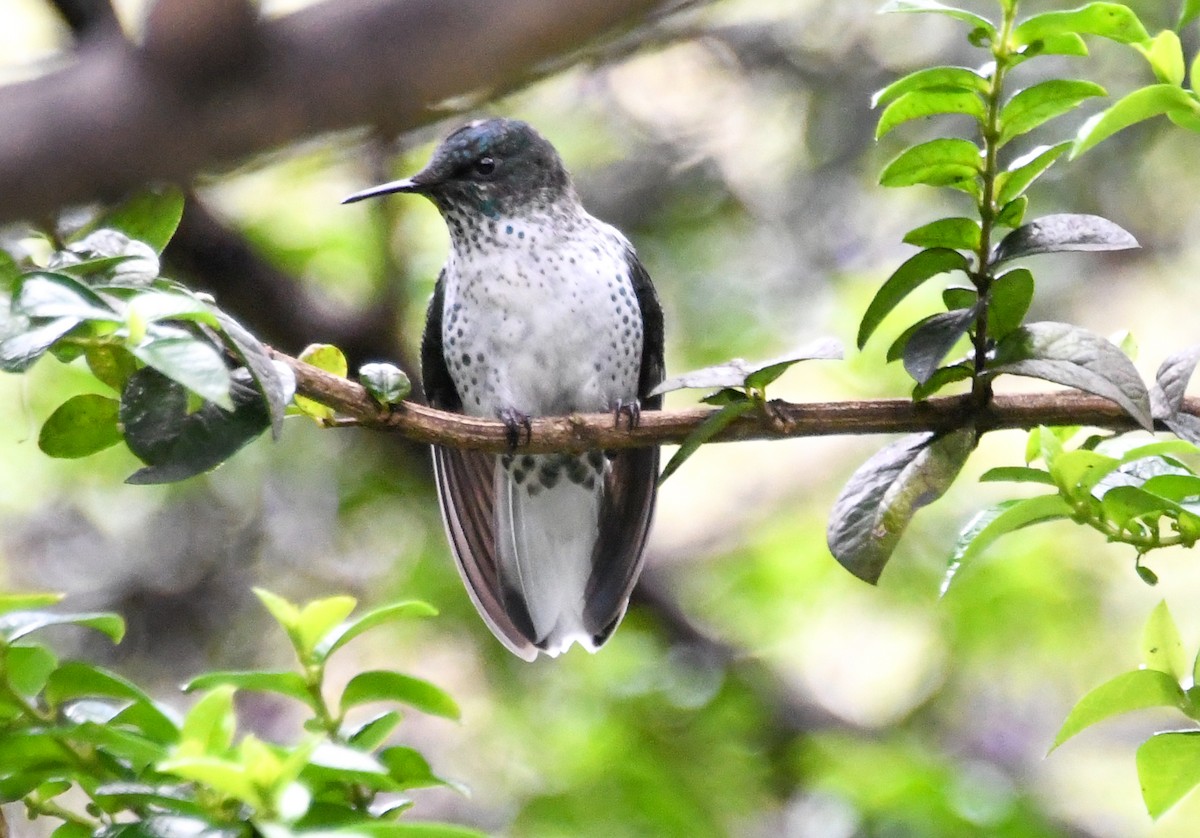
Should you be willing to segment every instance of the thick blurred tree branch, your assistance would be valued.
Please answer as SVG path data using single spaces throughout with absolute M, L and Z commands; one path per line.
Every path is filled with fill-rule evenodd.
M 346 0 L 319 4 L 278 19 L 257 21 L 245 0 L 162 0 L 151 10 L 142 47 L 115 36 L 91 40 L 92 48 L 77 51 L 72 64 L 39 78 L 0 89 L 0 223 L 46 215 L 61 206 L 115 197 L 150 181 L 190 182 L 197 173 L 224 166 L 306 136 L 371 124 L 392 135 L 438 118 L 437 104 L 451 97 L 472 94 L 493 95 L 537 74 L 540 66 L 606 34 L 637 24 L 665 3 L 660 0 L 559 0 L 553 4 L 534 0 Z M 62 2 L 59 7 L 67 15 L 79 4 Z
M 1035 427 L 1041 425 L 1082 425 L 1133 431 L 1140 426 L 1121 407 L 1105 399 L 1073 391 L 996 396 L 986 410 L 976 411 L 969 396 L 936 398 L 917 403 L 904 399 L 810 403 L 769 402 L 767 409 L 744 414 L 712 439 L 717 442 L 826 436 L 947 431 L 972 424 L 981 431 Z M 357 383 L 330 374 L 276 351 L 273 356 L 293 369 L 299 394 L 331 407 L 348 418 L 345 424 L 398 432 L 414 441 L 497 452 L 507 450 L 506 428 L 499 421 L 454 414 L 406 401 L 389 410 L 382 407 Z M 533 419 L 528 443 L 521 448 L 533 453 L 569 450 L 614 449 L 680 443 L 715 411 L 707 407 L 678 410 L 643 412 L 638 427 L 617 426 L 611 413 Z M 1200 416 L 1200 398 L 1185 399 L 1184 412 Z

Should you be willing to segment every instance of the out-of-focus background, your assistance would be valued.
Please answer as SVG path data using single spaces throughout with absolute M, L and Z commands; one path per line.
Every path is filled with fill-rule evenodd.
M 876 589 L 855 580 L 834 563 L 823 541 L 826 517 L 841 483 L 883 440 L 838 438 L 707 446 L 663 487 L 644 583 L 622 627 L 602 653 L 527 664 L 504 652 L 476 617 L 449 559 L 423 451 L 388 436 L 291 420 L 281 441 L 259 440 L 213 474 L 172 487 L 123 486 L 136 461 L 122 447 L 82 461 L 52 461 L 37 451 L 37 426 L 66 395 L 95 386 L 82 370 L 46 359 L 27 377 L 0 376 L 0 571 L 3 588 L 64 590 L 75 609 L 116 609 L 129 621 L 129 637 L 117 648 L 64 633 L 62 647 L 106 664 L 182 707 L 176 685 L 203 669 L 287 663 L 285 646 L 249 590 L 255 584 L 297 600 L 345 591 L 366 604 L 420 597 L 442 610 L 437 619 L 373 634 L 343 653 L 334 681 L 366 667 L 392 666 L 436 681 L 462 702 L 461 723 L 410 715 L 397 734 L 471 794 L 441 788 L 416 792 L 416 812 L 514 836 L 1194 836 L 1200 802 L 1190 798 L 1154 825 L 1143 812 L 1133 758 L 1137 742 L 1178 718 L 1149 714 L 1100 726 L 1046 756 L 1067 709 L 1088 689 L 1137 663 L 1138 630 L 1153 605 L 1165 596 L 1193 650 L 1200 641 L 1200 575 L 1193 555 L 1173 551 L 1151 561 L 1162 582 L 1151 589 L 1134 575 L 1132 553 L 1064 523 L 1005 538 L 939 599 L 938 588 L 958 528 L 997 495 L 974 481 L 987 467 L 1021 461 L 1023 434 L 989 435 L 948 498 L 920 514 Z M 505 114 L 529 120 L 560 148 L 588 208 L 630 235 L 656 283 L 667 317 L 669 371 L 678 372 L 734 357 L 765 358 L 824 335 L 849 344 L 872 291 L 912 250 L 898 243 L 905 230 L 959 207 L 933 189 L 883 190 L 875 177 L 904 139 L 874 143 L 870 94 L 905 72 L 931 63 L 981 65 L 957 22 L 922 15 L 877 16 L 877 1 L 726 0 L 688 7 L 602 62 L 584 62 L 399 139 L 355 131 L 320 137 L 201 176 L 166 262 L 170 275 L 215 292 L 221 303 L 280 349 L 295 352 L 312 339 L 342 344 L 356 362 L 411 359 L 448 237 L 433 207 L 414 197 L 340 207 L 349 191 L 418 169 L 438 139 L 470 115 Z M 1144 374 L 1200 332 L 1197 280 L 1197 138 L 1162 121 L 1124 133 L 1074 164 L 1062 164 L 1033 190 L 1031 213 L 1097 212 L 1132 230 L 1144 247 L 1130 256 L 1035 257 L 1036 319 L 1067 319 L 1104 334 L 1132 330 Z M 887 328 L 860 353 L 794 368 L 771 393 L 797 402 L 908 394 L 904 371 L 883 364 Z M 69 29 L 43 0 L 0 0 L 0 78 L 7 83 L 52 71 L 72 47 Z M 1127 48 L 1096 41 L 1092 57 L 1060 62 L 1117 93 L 1147 81 L 1145 65 Z M 267 737 L 292 729 L 287 705 L 264 698 L 244 702 L 246 724 Z M 1175 3 L 1134 2 L 1152 32 L 1174 21 Z M 143 3 L 118 3 L 123 27 L 137 38 Z M 915 313 L 937 296 L 932 286 L 905 305 Z M 301 3 L 263 3 L 265 15 L 286 15 Z M 941 123 L 905 127 L 906 137 L 949 129 Z M 1053 123 L 1046 137 L 1067 136 L 1071 124 Z M 1028 1 L 1026 12 L 1070 5 Z

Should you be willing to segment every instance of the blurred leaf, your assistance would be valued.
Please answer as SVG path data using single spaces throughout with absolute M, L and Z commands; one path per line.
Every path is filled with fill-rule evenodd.
M 265 809 L 265 801 L 245 766 L 231 761 L 212 756 L 189 755 L 173 757 L 162 761 L 155 767 L 158 771 L 193 781 L 222 795 L 245 803 L 257 809 Z
M 926 68 L 907 74 L 874 94 L 871 103 L 872 109 L 888 105 L 907 93 L 924 90 L 961 91 L 965 92 L 986 93 L 989 88 L 989 80 L 974 70 L 966 67 L 938 66 Z
M 130 238 L 146 243 L 157 252 L 161 253 L 174 234 L 181 219 L 184 206 L 184 197 L 181 190 L 173 186 L 165 186 L 136 194 L 98 218 L 74 236 L 74 241 L 97 229 L 110 228 L 122 232 Z
M 1155 670 L 1168 674 L 1177 682 L 1181 682 L 1189 672 L 1182 641 L 1178 628 L 1164 599 L 1153 609 L 1144 627 L 1141 640 L 1142 661 L 1147 669 Z
M 997 187 L 996 205 L 1003 207 L 1022 195 L 1031 184 L 1042 174 L 1063 154 L 1072 146 L 1071 141 L 1064 141 L 1051 146 L 1040 146 L 1017 160 L 1004 172 L 997 177 Z
M 406 374 L 396 366 L 386 363 L 370 363 L 359 368 L 359 381 L 377 402 L 385 406 L 396 404 L 406 398 L 412 391 L 411 382 Z
M 1154 707 L 1171 707 L 1179 709 L 1186 705 L 1186 697 L 1180 685 L 1168 674 L 1158 670 L 1142 669 L 1123 673 L 1087 693 L 1072 709 L 1055 738 L 1052 748 L 1056 748 L 1086 728 L 1119 714 Z
M 973 251 L 979 248 L 981 234 L 979 222 L 971 218 L 954 217 L 944 218 L 908 231 L 902 242 L 924 248 L 944 248 Z
M 324 344 L 313 344 L 305 348 L 298 357 L 302 361 L 339 377 L 347 377 L 348 367 L 344 354 L 335 346 Z M 300 411 L 318 421 L 323 421 L 333 418 L 334 412 L 332 408 L 301 396 L 296 396 L 294 402 Z
M 907 260 L 886 280 L 870 303 L 861 321 L 856 342 L 857 347 L 861 350 L 884 318 L 909 294 L 929 279 L 940 274 L 956 270 L 968 271 L 969 265 L 967 258 L 956 250 L 944 248 L 935 248 L 922 251 Z
M 402 789 L 446 785 L 445 781 L 435 775 L 424 756 L 412 748 L 397 746 L 384 749 L 379 756 L 389 775 Z
M 38 609 L 61 602 L 65 596 L 58 593 L 21 593 L 17 594 L 0 594 L 0 614 L 21 610 Z
M 1004 501 L 977 513 L 959 534 L 947 565 L 947 570 L 942 582 L 941 593 L 945 594 L 961 566 L 967 562 L 972 561 L 1000 537 L 1014 531 L 1037 523 L 1071 517 L 1074 511 L 1070 504 L 1058 494 L 1051 494 L 1022 499 Z
M 105 396 L 92 394 L 81 394 L 73 397 L 58 407 L 41 427 L 38 440 L 39 448 L 48 456 L 62 458 L 77 458 L 90 455 L 120 442 L 123 438 L 118 423 L 119 401 Z
M 219 756 L 225 753 L 232 747 L 236 724 L 233 706 L 234 686 L 222 685 L 213 689 L 201 697 L 185 716 L 181 730 L 180 750 L 188 756 L 210 755 Z M 169 769 L 159 767 L 165 771 Z
M 1031 272 L 1021 267 L 999 276 L 992 282 L 989 293 L 988 320 L 988 335 L 995 341 L 1002 339 L 1021 325 L 1032 302 L 1034 291 L 1034 280 Z
M 376 627 L 396 620 L 437 616 L 438 612 L 434 607 L 424 602 L 414 600 L 395 603 L 372 610 L 329 631 L 314 648 L 314 655 L 321 659 L 326 659 L 336 651 L 360 635 Z
M 1055 35 L 1051 35 L 1034 43 L 1023 50 L 1019 56 L 1014 56 L 1014 60 L 1017 64 L 1022 60 L 1041 55 L 1059 55 L 1085 57 L 1089 55 L 1087 44 L 1081 36 L 1072 32 L 1064 32 Z
M 1102 514 L 1106 520 L 1117 528 L 1118 535 L 1126 531 L 1137 532 L 1132 522 L 1140 520 L 1149 526 L 1164 515 L 1172 513 L 1180 513 L 1187 514 L 1179 505 L 1132 485 L 1118 485 L 1105 490 L 1101 500 Z
M 994 467 L 979 477 L 980 482 L 1028 482 L 1049 485 L 1055 485 L 1053 480 L 1049 473 L 1043 470 L 1027 467 Z
M 1092 34 L 1123 43 L 1135 43 L 1147 41 L 1150 36 L 1133 11 L 1120 3 L 1094 2 L 1073 10 L 1044 12 L 1028 18 L 1015 28 L 1011 35 L 1012 43 L 1025 46 L 1058 34 Z
M 57 341 L 81 323 L 80 319 L 75 317 L 61 317 L 43 325 L 32 328 L 10 336 L 0 341 L 0 371 L 11 373 L 23 373 L 35 362 Z
M 796 363 L 807 360 L 841 360 L 843 353 L 841 343 L 833 338 L 822 338 L 772 359 L 752 362 L 737 358 L 724 363 L 689 372 L 664 381 L 652 390 L 650 395 L 657 395 L 681 389 L 712 389 L 717 388 L 766 387 Z
M 128 763 L 139 773 L 166 756 L 166 747 L 145 737 L 109 724 L 90 721 L 86 721 L 69 730 L 64 737 L 74 742 L 86 744 L 95 748 L 111 758 L 115 758 Z
M 1052 79 L 1036 84 L 1017 93 L 1005 104 L 1000 113 L 1001 134 L 997 143 L 1001 146 L 1016 138 L 1025 134 L 1046 122 L 1072 110 L 1088 98 L 1108 95 L 1103 87 L 1089 81 L 1060 79 Z
M 959 138 L 939 138 L 908 148 L 885 166 L 880 176 L 880 185 L 887 187 L 903 187 L 917 184 L 958 189 L 978 198 L 980 191 L 978 177 L 982 170 L 980 150 L 973 142 Z
M 1024 217 L 1028 204 L 1027 197 L 1021 196 L 1005 204 L 996 215 L 995 226 L 1015 228 L 1020 225 Z
M 290 635 L 296 630 L 300 617 L 300 611 L 299 607 L 280 596 L 262 588 L 254 587 L 253 592 L 280 626 Z
M 931 12 L 951 17 L 971 24 L 974 28 L 984 30 L 989 38 L 994 39 L 996 34 L 995 27 L 989 20 L 969 11 L 945 5 L 935 0 L 889 0 L 879 10 L 879 14 L 892 13 Z
M 41 611 L 16 611 L 0 615 L 0 634 L 6 642 L 11 643 L 34 632 L 48 627 L 70 625 L 89 628 L 105 634 L 115 643 L 119 643 L 124 634 L 125 628 L 124 621 L 118 615 L 100 612 L 63 614 Z
M 390 701 L 409 705 L 430 714 L 457 720 L 460 716 L 460 711 L 454 700 L 441 689 L 426 681 L 396 672 L 383 670 L 374 670 L 360 673 L 351 679 L 342 694 L 341 707 L 343 711 L 352 707 L 375 701 Z
M 242 690 L 274 693 L 296 699 L 315 710 L 316 701 L 309 690 L 304 678 L 296 672 L 288 671 L 256 671 L 220 671 L 205 673 L 191 680 L 184 685 L 184 691 L 207 690 L 220 686 L 229 686 Z
M 1181 30 L 1187 25 L 1200 16 L 1200 0 L 1184 0 L 1182 6 L 1179 20 L 1176 26 L 1176 30 Z
M 403 718 L 398 711 L 387 711 L 371 718 L 354 729 L 343 730 L 342 734 L 352 746 L 365 750 L 373 750 L 379 747 L 386 739 Z
M 940 368 L 933 373 L 925 383 L 916 385 L 913 390 L 912 397 L 915 402 L 927 399 L 949 384 L 970 380 L 975 376 L 973 366 L 969 363 L 960 363 Z
M 122 346 L 105 343 L 87 347 L 85 356 L 88 367 L 97 378 L 118 393 L 122 392 L 128 380 L 138 369 L 137 363 L 130 352 Z
M 358 603 L 353 597 L 343 595 L 313 600 L 302 607 L 295 625 L 295 634 L 298 641 L 301 659 L 306 662 L 313 657 L 313 651 L 319 643 L 334 631 L 353 611 Z M 332 635 L 327 642 L 332 644 Z
M 950 351 L 968 331 L 976 320 L 976 310 L 971 308 L 951 311 L 935 315 L 927 319 L 912 334 L 904 347 L 903 363 L 906 370 L 920 384 L 926 383 Z
M 1200 782 L 1200 731 L 1158 732 L 1139 747 L 1136 759 L 1139 779 L 1145 804 L 1151 817 L 1157 819 L 1197 786 Z
M 659 475 L 658 482 L 660 486 L 671 476 L 703 445 L 739 418 L 756 408 L 756 402 L 747 399 L 743 401 L 735 401 L 725 405 L 715 412 L 706 417 L 700 425 L 688 435 Z
M 353 838 L 358 835 L 367 838 L 487 838 L 486 834 L 470 828 L 454 825 L 408 821 L 383 821 L 378 820 L 358 822 L 352 826 L 330 830 L 326 835 L 341 838 Z
M 78 661 L 66 661 L 51 674 L 46 685 L 44 698 L 51 708 L 59 707 L 65 702 L 85 697 L 108 697 L 120 699 L 127 699 L 152 705 L 152 701 L 148 695 L 130 681 L 93 665 Z
M 22 696 L 31 697 L 38 695 L 45 687 L 50 674 L 58 665 L 58 658 L 48 649 L 39 645 L 15 645 L 8 647 L 3 656 L 3 673 L 10 687 Z
M 1134 124 L 1159 115 L 1177 113 L 1187 116 L 1200 115 L 1200 104 L 1194 96 L 1175 85 L 1157 84 L 1138 89 L 1123 97 L 1110 107 L 1088 119 L 1078 130 L 1071 154 L 1071 158 L 1076 158 L 1112 135 Z
M 226 344 L 248 369 L 267 406 L 270 418 L 273 438 L 278 439 L 282 432 L 282 427 L 287 405 L 292 400 L 295 390 L 295 380 L 290 368 L 273 361 L 263 344 L 237 321 L 223 312 L 218 312 L 218 318 Z
M 1116 402 L 1146 429 L 1153 430 L 1148 392 L 1132 362 L 1115 346 L 1100 336 L 1068 324 L 1046 322 L 1028 324 L 1013 331 L 997 344 L 993 364 L 988 371 L 993 374 L 1006 373 L 1038 378 L 1082 390 Z
M 19 282 L 13 300 L 14 308 L 30 318 L 76 318 L 80 320 L 98 320 L 110 322 L 120 322 L 120 317 L 108 303 L 85 284 L 63 274 L 38 271 L 25 274 Z
M 942 88 L 923 88 L 904 93 L 889 104 L 880 116 L 875 132 L 875 140 L 880 139 L 898 126 L 910 121 L 942 114 L 964 114 L 972 117 L 981 124 L 986 116 L 985 102 L 977 92 Z
M 231 383 L 229 371 L 222 356 L 209 344 L 196 337 L 158 337 L 148 336 L 144 342 L 129 347 L 132 354 L 149 366 L 182 385 L 206 400 L 231 412 L 234 408 L 230 393 Z
M 964 429 L 939 436 L 929 433 L 914 434 L 892 443 L 874 455 L 855 472 L 841 492 L 830 515 L 827 542 L 834 557 L 852 574 L 872 584 L 877 581 L 909 521 L 920 508 L 936 500 L 949 488 L 976 444 L 974 429 Z
M 1056 214 L 1041 217 L 1012 231 L 997 246 L 991 258 L 992 266 L 1019 257 L 1045 253 L 1073 251 L 1111 251 L 1132 249 L 1140 246 L 1135 238 L 1117 224 L 1098 216 L 1082 214 Z
M 1186 71 L 1182 45 L 1176 32 L 1169 30 L 1163 30 L 1153 37 L 1148 44 L 1136 44 L 1135 48 L 1145 56 L 1159 82 L 1176 86 L 1181 86 L 1184 80 Z

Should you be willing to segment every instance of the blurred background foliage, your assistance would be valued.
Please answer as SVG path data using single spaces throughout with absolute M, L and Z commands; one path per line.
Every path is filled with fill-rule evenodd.
M 1136 663 L 1139 628 L 1154 602 L 1168 599 L 1190 647 L 1200 635 L 1200 572 L 1193 557 L 1172 550 L 1151 562 L 1162 583 L 1152 590 L 1133 574 L 1133 554 L 1064 523 L 1005 539 L 939 600 L 938 587 L 957 528 L 994 496 L 973 478 L 990 466 L 1020 461 L 1022 434 L 990 434 L 949 496 L 917 518 L 877 589 L 841 571 L 824 547 L 825 516 L 841 483 L 881 440 L 835 438 L 704 447 L 663 489 L 645 579 L 625 624 L 602 653 L 527 664 L 505 653 L 478 620 L 453 569 L 436 510 L 426 453 L 387 436 L 291 421 L 281 443 L 262 438 L 213 474 L 175 487 L 123 486 L 136 461 L 121 448 L 81 461 L 49 460 L 36 449 L 37 426 L 64 397 L 92 386 L 82 371 L 44 360 L 28 377 L 0 377 L 0 565 L 4 588 L 65 590 L 74 609 L 113 609 L 127 617 L 131 633 L 117 650 L 67 634 L 62 642 L 179 702 L 174 686 L 201 670 L 286 661 L 249 589 L 259 584 L 295 600 L 347 591 L 368 604 L 410 596 L 437 604 L 443 617 L 374 636 L 345 653 L 342 680 L 368 665 L 397 666 L 445 686 L 464 706 L 462 723 L 413 716 L 399 730 L 441 773 L 471 789 L 419 791 L 416 812 L 515 836 L 1194 836 L 1200 801 L 1190 798 L 1154 825 L 1143 812 L 1133 760 L 1135 745 L 1167 717 L 1150 714 L 1098 727 L 1045 757 L 1068 708 L 1089 688 Z M 677 372 L 734 357 L 767 357 L 826 334 L 850 341 L 872 291 L 912 249 L 898 243 L 904 231 L 947 210 L 933 190 L 883 191 L 876 176 L 902 140 L 874 143 L 870 93 L 912 68 L 978 61 L 953 22 L 921 16 L 878 17 L 876 0 L 723 0 L 670 19 L 647 45 L 608 65 L 575 67 L 477 110 L 529 119 L 560 148 L 591 211 L 627 232 L 656 282 L 668 320 L 668 369 Z M 221 303 L 285 352 L 320 339 L 343 345 L 356 361 L 412 359 L 427 301 L 448 237 L 432 206 L 402 198 L 345 208 L 337 202 L 355 188 L 414 171 L 463 113 L 395 142 L 361 133 L 322 138 L 205 178 L 196 188 L 178 240 L 167 251 L 168 274 L 216 292 Z M 1034 212 L 1098 212 L 1134 232 L 1144 249 L 1127 255 L 1038 257 L 1035 319 L 1066 319 L 1102 333 L 1133 330 L 1144 375 L 1200 332 L 1194 296 L 1198 236 L 1196 138 L 1159 121 L 1121 134 L 1079 162 L 1057 166 L 1031 196 Z M 908 394 L 902 369 L 883 366 L 887 329 L 845 362 L 798 365 L 771 392 L 797 402 Z M 67 31 L 39 0 L 3 0 L 0 79 L 28 77 L 67 46 Z M 1128 49 L 1097 41 L 1090 59 L 1062 59 L 1065 70 L 1103 83 L 1114 96 L 1147 81 L 1144 66 Z M 260 736 L 283 728 L 284 705 L 261 697 L 243 708 Z M 1131 2 L 1152 30 L 1174 21 L 1175 3 Z M 136 32 L 140 2 L 119 3 L 125 25 Z M 1026 12 L 1070 5 L 1029 0 Z M 233 261 L 214 273 L 213 252 Z M 990 2 L 961 4 L 990 15 Z M 272 14 L 297 3 L 263 3 Z M 307 301 L 285 312 L 275 300 Z

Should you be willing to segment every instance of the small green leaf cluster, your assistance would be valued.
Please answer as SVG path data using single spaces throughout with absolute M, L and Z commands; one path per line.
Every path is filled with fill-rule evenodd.
M 141 194 L 98 216 L 67 236 L 49 235 L 55 250 L 43 265 L 5 255 L 0 262 L 0 371 L 21 374 L 47 353 L 66 363 L 80 359 L 114 395 L 86 394 L 69 398 L 44 422 L 38 444 L 51 457 L 85 457 L 123 441 L 147 465 L 129 478 L 132 483 L 159 483 L 180 480 L 211 469 L 270 427 L 277 436 L 295 385 L 289 370 L 273 362 L 261 342 L 206 297 L 160 275 L 159 257 L 181 218 L 184 197 L 176 189 Z
M 1188 666 L 1180 633 L 1165 602 L 1161 602 L 1151 613 L 1142 634 L 1142 664 L 1140 668 L 1120 674 L 1086 694 L 1073 708 L 1056 736 L 1052 750 L 1092 725 L 1121 714 L 1153 707 L 1173 708 L 1179 711 L 1192 723 L 1200 720 L 1200 694 L 1196 686 L 1200 673 L 1200 655 Z M 1141 744 L 1137 750 L 1136 763 L 1144 801 L 1151 816 L 1157 819 L 1200 784 L 1200 729 L 1159 732 Z
M 900 361 L 915 381 L 913 399 L 924 400 L 951 384 L 969 383 L 970 399 L 963 430 L 944 435 L 918 434 L 893 443 L 858 469 L 837 499 L 827 534 L 831 551 L 841 564 L 865 581 L 876 582 L 913 513 L 946 492 L 978 441 L 972 416 L 986 412 L 995 379 L 1003 374 L 1033 377 L 1116 401 L 1146 430 L 1155 427 L 1150 393 L 1127 355 L 1111 342 L 1079 326 L 1056 322 L 1026 322 L 1036 288 L 1033 272 L 1014 262 L 1038 254 L 1072 251 L 1111 251 L 1138 247 L 1135 238 L 1112 221 L 1091 214 L 1053 214 L 1026 221 L 1029 188 L 1072 146 L 1070 139 L 1021 151 L 1020 140 L 1091 98 L 1106 95 L 1103 88 L 1088 80 L 1048 78 L 1011 93 L 1012 71 L 1043 56 L 1087 56 L 1086 35 L 1137 44 L 1149 37 L 1135 15 L 1121 4 L 1096 2 L 1071 11 L 1044 12 L 1019 20 L 1017 0 L 999 2 L 999 22 L 931 0 L 893 0 L 882 11 L 937 13 L 969 24 L 968 41 L 989 56 L 980 68 L 942 66 L 917 70 L 877 93 L 873 105 L 882 109 L 875 134 L 880 139 L 913 120 L 950 115 L 968 118 L 974 137 L 940 137 L 905 148 L 883 170 L 879 181 L 886 187 L 925 185 L 967 194 L 973 214 L 936 219 L 908 231 L 903 241 L 921 249 L 890 274 L 868 306 L 858 328 L 857 345 L 862 350 L 903 299 L 935 277 L 959 275 L 942 290 L 942 307 L 907 326 L 887 349 L 887 361 Z
M 335 703 L 327 702 L 324 675 L 329 656 L 362 633 L 395 620 L 434 615 L 432 607 L 413 601 L 390 605 L 351 618 L 356 603 L 351 597 L 333 597 L 298 606 L 265 591 L 256 593 L 286 632 L 299 661 L 298 671 L 213 672 L 196 678 L 184 688 L 205 692 L 182 719 L 129 681 L 91 664 L 60 660 L 48 647 L 31 642 L 31 635 L 53 625 L 77 625 L 100 631 L 119 643 L 125 625 L 112 614 L 61 614 L 45 609 L 59 600 L 55 595 L 0 596 L 0 802 L 23 802 L 30 816 L 61 819 L 55 838 L 179 835 L 269 836 L 275 838 L 309 835 L 472 836 L 479 833 L 456 827 L 399 820 L 411 803 L 402 795 L 410 789 L 445 784 L 417 750 L 387 743 L 402 714 L 394 709 L 352 723 L 346 712 L 372 701 L 399 704 L 448 718 L 458 718 L 459 708 L 445 692 L 425 681 L 393 671 L 362 672 L 350 680 Z M 275 745 L 249 733 L 238 737 L 234 693 L 249 690 L 279 694 L 302 704 L 308 717 L 295 745 Z

